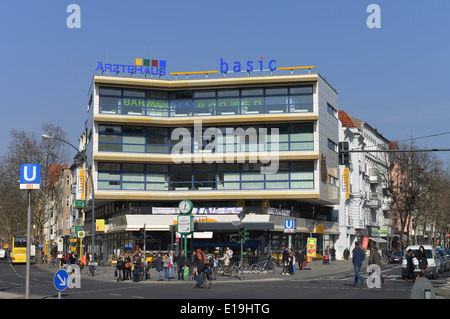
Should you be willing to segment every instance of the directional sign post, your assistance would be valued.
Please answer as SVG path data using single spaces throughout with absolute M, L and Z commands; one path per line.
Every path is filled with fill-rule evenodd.
M 58 290 L 58 299 L 61 299 L 61 291 L 63 291 L 68 287 L 69 277 L 68 273 L 64 270 L 63 269 L 56 272 L 56 273 L 54 277 L 54 284 L 55 288 Z

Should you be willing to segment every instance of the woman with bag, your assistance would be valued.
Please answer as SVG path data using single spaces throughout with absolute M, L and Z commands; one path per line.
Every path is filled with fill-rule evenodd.
M 166 254 L 165 253 L 162 262 L 163 260 L 164 275 L 164 279 L 165 281 L 169 281 L 169 277 L 170 267 L 172 267 L 172 264 L 170 262 L 170 257 Z

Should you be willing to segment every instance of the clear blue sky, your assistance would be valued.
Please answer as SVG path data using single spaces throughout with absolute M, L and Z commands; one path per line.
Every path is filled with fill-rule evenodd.
M 450 18 L 450 1 L 334 0 L 257 1 L 249 0 L 206 1 L 184 0 L 162 1 L 62 1 L 23 1 L 1 0 L 0 5 L 0 105 L 2 113 L 0 120 L 0 155 L 6 151 L 11 129 L 22 129 L 39 134 L 42 123 L 54 123 L 62 126 L 73 145 L 82 132 L 86 118 L 87 94 L 98 61 L 127 64 L 140 57 L 166 60 L 168 72 L 206 70 L 218 70 L 220 57 L 230 61 L 256 60 L 260 57 L 277 60 L 277 67 L 311 65 L 339 92 L 339 108 L 375 127 L 389 140 L 402 140 L 450 131 Z M 68 29 L 66 7 L 73 2 L 81 7 L 81 29 Z M 381 29 L 368 29 L 366 7 L 373 2 L 381 7 Z M 450 148 L 450 133 L 439 137 L 417 140 L 417 147 Z M 450 160 L 450 152 L 435 153 L 442 159 Z

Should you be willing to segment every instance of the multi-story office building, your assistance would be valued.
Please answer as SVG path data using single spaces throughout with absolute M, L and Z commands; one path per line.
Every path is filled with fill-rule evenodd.
M 189 242 L 190 248 L 202 247 L 209 250 L 222 246 L 238 246 L 229 241 L 230 234 L 237 233 L 238 213 L 244 209 L 246 216 L 243 221 L 250 228 L 251 239 L 245 246 L 253 250 L 264 251 L 280 249 L 289 245 L 295 248 L 306 247 L 306 238 L 311 235 L 318 238 L 319 246 L 331 245 L 338 232 L 338 226 L 332 219 L 333 205 L 338 203 L 339 185 L 337 146 L 338 140 L 338 93 L 318 74 L 297 74 L 263 76 L 203 78 L 180 80 L 95 75 L 91 86 L 86 127 L 86 153 L 92 169 L 95 198 L 95 219 L 105 219 L 105 232 L 96 232 L 96 252 L 109 259 L 127 250 L 143 247 L 139 236 L 139 229 L 145 227 L 147 236 L 146 249 L 152 251 L 176 247 L 179 238 L 175 234 L 179 202 L 187 198 L 194 203 L 195 231 L 194 239 Z M 85 218 L 86 244 L 90 245 L 92 215 L 88 207 Z M 286 219 L 296 220 L 296 228 L 285 231 Z M 315 233 L 315 225 L 323 225 L 323 233 Z

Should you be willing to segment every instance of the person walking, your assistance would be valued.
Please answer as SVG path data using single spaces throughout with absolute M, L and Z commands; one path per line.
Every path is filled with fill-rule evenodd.
M 426 253 L 423 246 L 421 245 L 419 248 L 419 250 L 416 258 L 418 259 L 419 264 L 419 268 L 421 271 L 418 277 L 424 277 L 425 275 L 426 268 L 428 267 L 428 263 Z M 417 277 L 416 280 L 418 279 Z
M 349 259 L 350 252 L 348 248 L 345 248 L 344 252 L 343 253 L 344 259 L 347 263 L 348 261 L 348 257 Z
M 355 242 L 355 247 L 352 252 L 353 257 L 352 258 L 352 263 L 353 261 L 355 275 L 354 284 L 355 288 L 357 286 L 358 280 L 360 280 L 362 285 L 365 286 L 365 282 L 364 277 L 363 279 L 359 273 L 359 272 L 362 266 L 362 263 L 365 258 L 365 254 L 363 250 L 359 247 L 359 242 Z
M 410 249 L 406 252 L 405 256 L 407 263 L 407 273 L 405 279 L 405 283 L 409 283 L 408 282 L 409 277 L 411 277 L 413 281 L 413 283 L 415 283 L 414 270 L 415 266 L 413 261 L 414 255 L 411 249 Z

